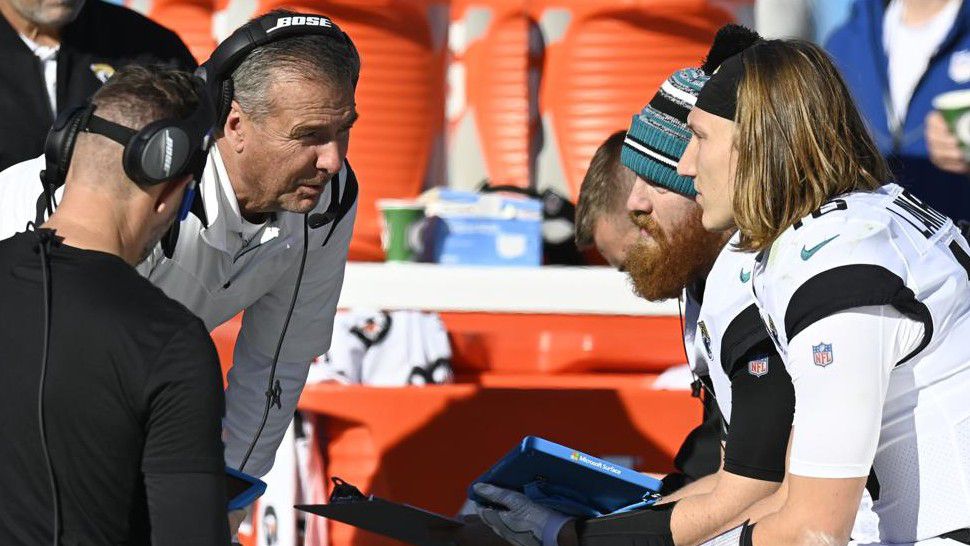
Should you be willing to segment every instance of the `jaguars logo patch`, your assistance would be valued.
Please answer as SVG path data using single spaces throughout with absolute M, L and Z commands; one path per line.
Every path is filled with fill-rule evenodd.
M 103 83 L 106 83 L 109 78 L 113 76 L 115 72 L 115 68 L 109 64 L 101 63 L 94 63 L 90 65 L 91 71 L 97 79 Z
M 708 330 L 706 325 L 704 321 L 698 321 L 698 328 L 700 332 L 705 349 L 707 355 L 709 359 L 713 361 L 713 355 L 711 338 Z
M 778 336 L 776 327 L 771 318 L 772 317 L 768 317 L 767 324 L 768 331 L 772 338 L 777 342 L 778 340 Z

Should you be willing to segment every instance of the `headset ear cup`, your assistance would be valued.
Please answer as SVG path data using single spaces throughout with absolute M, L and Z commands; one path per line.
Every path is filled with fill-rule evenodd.
M 137 141 L 141 133 L 131 140 L 128 145 L 124 147 L 122 158 L 122 164 L 124 172 L 128 178 L 137 184 L 141 185 L 145 185 L 149 183 L 145 178 L 141 169 L 140 160 L 142 147 Z
M 51 190 L 58 188 L 65 182 L 71 159 L 78 134 L 87 122 L 94 110 L 93 106 L 89 105 L 76 108 L 61 114 L 52 126 L 45 141 L 45 182 Z
M 185 124 L 171 119 L 163 119 L 151 123 L 138 132 L 129 142 L 124 151 L 123 164 L 126 174 L 132 180 L 141 185 L 155 185 L 187 174 L 187 167 L 196 149 L 200 144 L 200 140 L 189 135 L 192 129 Z

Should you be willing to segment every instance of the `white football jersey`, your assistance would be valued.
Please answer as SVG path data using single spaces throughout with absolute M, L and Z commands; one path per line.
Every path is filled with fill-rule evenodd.
M 791 426 L 794 398 L 791 381 L 773 345 L 761 320 L 751 292 L 750 285 L 754 255 L 734 251 L 735 236 L 721 251 L 706 278 L 699 303 L 688 297 L 689 324 L 694 327 L 687 338 L 692 367 L 700 373 L 708 374 L 712 383 L 715 401 L 726 425 L 731 425 L 727 431 L 724 456 L 724 470 L 733 474 L 754 479 L 779 482 L 784 478 L 785 450 Z
M 970 247 L 951 221 L 893 183 L 874 192 L 848 194 L 832 200 L 790 228 L 756 259 L 753 288 L 762 316 L 795 383 L 796 406 L 790 472 L 809 477 L 845 478 L 865 476 L 871 466 L 878 486 L 873 510 L 879 515 L 881 540 L 892 543 L 918 541 L 970 526 Z
M 731 367 L 735 361 L 767 337 L 750 289 L 750 283 L 754 262 L 754 254 L 732 250 L 739 237 L 736 233 L 718 256 L 707 278 L 693 340 L 695 358 L 699 367 L 708 371 L 715 390 L 717 404 L 726 422 L 730 423 L 732 410 Z M 748 372 L 759 377 L 767 374 L 768 368 L 767 355 L 758 355 L 759 359 L 749 363 Z
M 437 313 L 409 310 L 383 311 L 367 309 L 353 309 L 337 311 L 332 342 L 328 352 L 314 360 L 308 375 L 307 383 L 330 382 L 387 387 L 451 383 L 453 379 L 451 367 L 451 349 L 446 328 Z

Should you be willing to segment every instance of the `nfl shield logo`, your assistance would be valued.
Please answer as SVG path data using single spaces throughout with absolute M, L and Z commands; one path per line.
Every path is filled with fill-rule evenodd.
M 833 349 L 831 344 L 820 343 L 819 345 L 815 345 L 812 347 L 813 353 L 814 364 L 821 367 L 825 367 L 829 365 L 833 362 Z
M 766 375 L 768 372 L 768 357 L 764 357 L 759 359 L 748 362 L 748 373 L 756 377 L 760 377 Z

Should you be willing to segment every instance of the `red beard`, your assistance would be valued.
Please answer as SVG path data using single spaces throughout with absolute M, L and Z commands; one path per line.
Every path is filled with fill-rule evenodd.
M 712 233 L 705 230 L 701 222 L 702 211 L 697 207 L 684 222 L 669 235 L 648 215 L 636 212 L 630 214 L 632 222 L 639 228 L 645 231 L 653 238 L 652 243 L 640 240 L 629 249 L 624 267 L 630 276 L 636 295 L 650 301 L 656 301 L 678 297 L 686 286 L 707 274 L 731 233 Z

